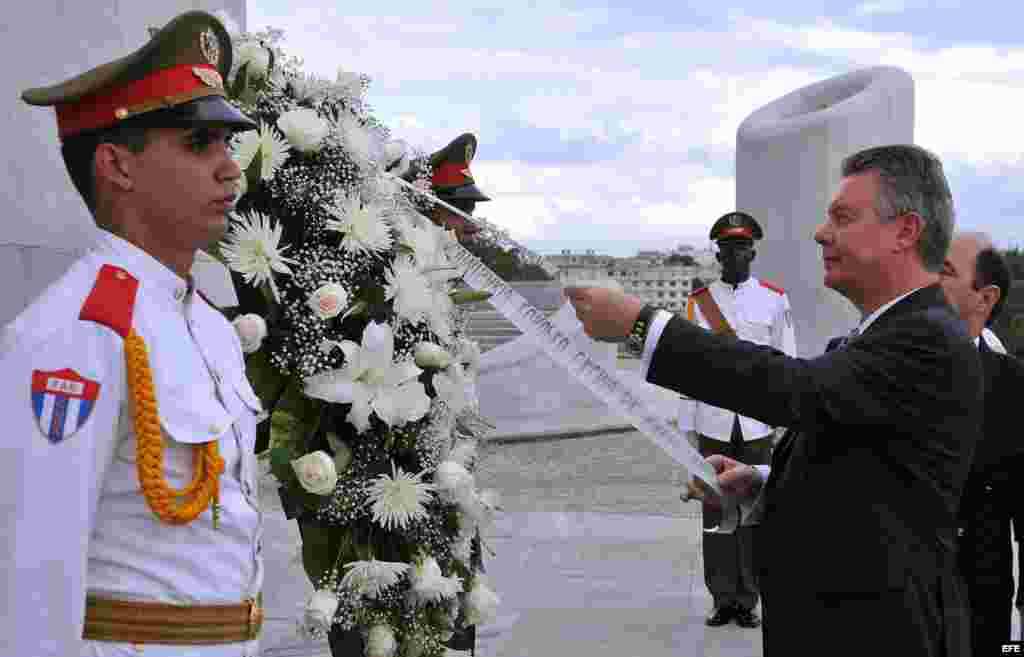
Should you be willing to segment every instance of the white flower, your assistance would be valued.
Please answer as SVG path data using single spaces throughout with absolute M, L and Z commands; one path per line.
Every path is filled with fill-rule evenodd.
M 414 475 L 403 471 L 392 462 L 393 476 L 381 474 L 367 486 L 368 498 L 367 503 L 372 505 L 373 520 L 386 529 L 405 529 L 409 522 L 429 517 L 424 505 L 433 495 L 433 485 L 420 481 L 425 471 Z
M 390 140 L 383 145 L 383 160 L 381 164 L 390 174 L 401 177 L 407 173 L 411 165 L 411 161 L 407 144 L 401 140 Z
M 314 109 L 300 108 L 282 114 L 277 122 L 277 126 L 284 134 L 290 144 L 296 149 L 304 153 L 314 153 L 320 150 L 323 142 L 330 130 L 330 124 L 318 115 Z
M 451 598 L 463 591 L 463 582 L 459 576 L 444 577 L 437 561 L 432 557 L 428 557 L 411 569 L 409 577 L 412 591 L 418 600 L 425 602 L 437 602 L 443 599 Z
M 336 317 L 349 305 L 349 295 L 343 286 L 337 283 L 324 283 L 308 298 L 307 304 L 319 319 L 326 320 Z
M 427 280 L 408 258 L 397 258 L 391 269 L 385 272 L 386 280 L 386 300 L 394 299 L 394 310 L 397 315 L 413 323 L 421 321 L 432 308 L 434 296 Z
M 344 113 L 336 120 L 336 128 L 351 156 L 360 164 L 365 164 L 372 160 L 371 156 L 372 142 L 368 130 L 364 127 L 351 115 Z
M 281 225 L 272 226 L 271 219 L 256 211 L 237 217 L 224 243 L 221 247 L 221 251 L 231 269 L 241 274 L 247 283 L 258 286 L 265 282 L 269 284 L 276 299 L 279 297 L 273 277 L 274 272 L 292 274 L 289 264 L 297 264 L 296 261 L 283 255 L 289 247 L 279 247 L 283 229 Z
M 269 180 L 280 166 L 288 159 L 289 143 L 277 133 L 270 125 L 260 121 L 258 130 L 252 130 L 244 132 L 239 135 L 233 147 L 232 152 L 234 158 L 243 171 L 247 170 L 252 163 L 254 158 L 259 154 L 260 160 L 260 169 L 259 176 L 261 180 Z
M 437 398 L 447 404 L 453 414 L 457 415 L 468 407 L 470 401 L 465 378 L 461 366 L 457 366 L 436 372 L 432 379 L 432 383 L 437 393 Z
M 247 354 L 253 353 L 259 349 L 263 340 L 267 335 L 267 326 L 265 321 L 260 315 L 249 313 L 237 317 L 232 323 L 240 340 L 243 352 Z
M 334 460 L 336 471 L 340 473 L 344 472 L 351 463 L 353 457 L 353 453 L 350 447 L 335 434 L 329 431 L 326 436 L 329 445 L 334 454 Z
M 304 609 L 303 620 L 303 626 L 307 635 L 316 635 L 316 633 L 328 633 L 331 628 L 334 616 L 339 605 L 339 600 L 336 595 L 328 591 L 315 591 L 307 601 Z
M 370 322 L 365 329 L 361 346 L 351 341 L 343 341 L 339 345 L 345 355 L 345 362 L 342 368 L 309 377 L 305 380 L 305 392 L 308 396 L 336 403 L 353 404 L 346 420 L 356 427 L 358 434 L 368 430 L 371 411 L 388 426 L 394 426 L 421 419 L 429 410 L 430 400 L 422 383 L 415 379 L 423 372 L 410 360 L 393 363 L 394 337 L 390 325 Z
M 468 565 L 471 560 L 472 554 L 472 546 L 473 536 L 468 534 L 460 534 L 452 544 L 452 555 L 461 562 Z
M 477 455 L 477 451 L 478 441 L 474 439 L 460 440 L 450 452 L 447 459 L 461 465 L 468 470 L 475 462 Z
M 397 651 L 398 644 L 395 636 L 391 628 L 385 624 L 377 624 L 370 628 L 367 635 L 366 646 L 366 657 L 394 657 Z
M 349 72 L 342 68 L 339 68 L 337 74 L 334 86 L 336 92 L 342 95 L 357 98 L 361 95 L 363 90 L 361 77 L 357 73 Z
M 247 63 L 247 73 L 250 77 L 259 78 L 266 76 L 270 63 L 270 54 L 269 50 L 258 42 L 253 40 L 248 40 L 239 45 L 235 50 L 235 59 L 239 68 Z
M 327 90 L 327 82 L 310 73 L 309 75 L 297 75 L 288 80 L 295 98 L 299 103 L 318 100 Z
M 497 608 L 500 603 L 500 597 L 488 587 L 482 575 L 478 574 L 473 587 L 466 598 L 465 617 L 467 625 L 483 625 L 493 623 L 497 617 Z
M 384 251 L 391 248 L 393 240 L 390 229 L 383 219 L 380 207 L 374 204 L 363 205 L 359 198 L 347 196 L 339 191 L 334 203 L 327 208 L 330 215 L 336 218 L 326 222 L 327 229 L 342 232 L 345 236 L 341 245 L 343 249 L 360 254 Z
M 342 579 L 341 586 L 375 599 L 383 589 L 393 585 L 407 572 L 409 565 L 401 562 L 385 562 L 373 560 L 350 562 L 342 567 L 348 571 Z
M 446 460 L 440 463 L 435 470 L 434 483 L 436 490 L 443 494 L 446 499 L 453 502 L 469 499 L 474 492 L 473 488 L 475 484 L 474 477 L 460 464 L 450 460 Z
M 451 355 L 442 347 L 434 343 L 424 341 L 418 343 L 414 349 L 414 356 L 415 362 L 418 366 L 442 369 L 446 368 L 451 363 L 452 359 Z
M 409 224 L 402 229 L 401 243 L 412 249 L 416 263 L 421 269 L 425 269 L 450 266 L 443 253 L 439 239 L 441 229 L 430 222 L 419 225 Z
M 338 481 L 338 476 L 334 461 L 329 454 L 323 451 L 315 451 L 292 461 L 291 464 L 298 478 L 300 485 L 307 491 L 313 494 L 324 496 L 332 493 Z

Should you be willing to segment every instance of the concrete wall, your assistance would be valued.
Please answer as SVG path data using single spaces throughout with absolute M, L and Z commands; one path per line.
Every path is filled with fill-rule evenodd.
M 189 9 L 225 10 L 244 27 L 245 0 L 38 0 L 13 3 L 0 19 L 0 54 L 6 65 L 0 68 L 0 88 L 7 90 L 0 100 L 0 132 L 7 159 L 5 175 L 0 176 L 0 216 L 4 217 L 0 239 L 0 325 L 11 320 L 48 285 L 65 271 L 77 253 L 88 246 L 96 233 L 90 216 L 74 189 L 61 162 L 53 109 L 28 106 L 19 99 L 24 88 L 55 83 L 128 53 L 144 44 L 148 37 L 147 27 L 160 27 L 176 15 Z
M 912 78 L 901 69 L 881 67 L 857 71 L 820 82 L 791 93 L 754 112 L 738 128 L 736 165 L 737 208 L 753 215 L 765 228 L 765 238 L 759 243 L 754 272 L 785 287 L 792 303 L 799 355 L 806 356 L 822 353 L 828 338 L 847 332 L 856 325 L 859 315 L 849 301 L 823 286 L 823 269 L 820 248 L 813 240 L 814 229 L 821 223 L 839 181 L 841 160 L 853 152 L 877 145 L 913 142 L 914 95 Z

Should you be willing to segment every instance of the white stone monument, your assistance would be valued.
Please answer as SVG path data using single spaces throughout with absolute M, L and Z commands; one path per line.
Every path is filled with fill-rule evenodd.
M 913 142 L 914 93 L 911 75 L 899 68 L 880 67 L 861 70 L 816 83 L 786 95 L 751 114 L 738 128 L 736 163 L 736 207 L 753 215 L 766 230 L 754 264 L 756 272 L 786 288 L 792 305 L 799 356 L 821 354 L 829 338 L 845 333 L 858 323 L 858 313 L 842 296 L 824 287 L 820 247 L 813 240 L 814 230 L 821 222 L 838 183 L 842 158 L 859 150 L 873 146 Z
M 0 246 L 0 326 L 11 320 L 49 284 L 58 278 L 96 235 L 92 219 L 71 183 L 61 158 L 53 109 L 33 107 L 20 101 L 21 89 L 52 84 L 133 51 L 148 40 L 147 27 L 161 27 L 182 11 L 197 9 L 209 11 L 226 10 L 239 25 L 244 27 L 246 0 L 139 0 L 131 3 L 120 0 L 90 0 L 86 2 L 45 1 L 13 3 L 6 12 L 0 51 L 7 65 L 0 69 L 0 88 L 7 90 L 0 102 L 4 148 L 8 158 L 5 176 L 0 177 L 0 216 L 5 217 Z M 210 280 L 208 294 L 223 298 L 222 271 L 204 260 L 199 277 Z

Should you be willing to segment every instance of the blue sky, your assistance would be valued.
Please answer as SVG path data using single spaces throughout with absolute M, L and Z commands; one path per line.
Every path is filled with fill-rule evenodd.
M 338 67 L 372 77 L 367 100 L 395 136 L 433 152 L 464 131 L 476 133 L 480 145 L 472 168 L 478 184 L 495 200 L 478 206 L 477 213 L 510 230 L 513 237 L 540 253 L 589 249 L 620 256 L 685 243 L 703 246 L 713 219 L 735 208 L 735 132 L 741 121 L 758 108 L 803 85 L 876 64 L 902 67 L 915 77 L 915 141 L 943 158 L 958 208 L 958 228 L 988 231 L 1002 245 L 1024 244 L 1023 132 L 1024 44 L 1019 28 L 1024 13 L 1011 2 L 976 2 L 962 10 L 960 2 L 897 0 L 827 3 L 798 0 L 726 4 L 718 1 L 597 4 L 586 2 L 386 2 L 379 5 L 318 0 L 248 0 L 248 29 L 285 29 L 285 50 L 304 59 L 306 70 L 333 78 Z

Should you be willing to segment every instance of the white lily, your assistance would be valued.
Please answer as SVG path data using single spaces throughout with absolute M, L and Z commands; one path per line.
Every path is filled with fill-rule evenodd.
M 346 340 L 338 344 L 345 355 L 345 363 L 342 368 L 309 377 L 305 380 L 305 392 L 308 396 L 336 403 L 351 403 L 352 407 L 346 419 L 361 433 L 368 430 L 371 412 L 390 427 L 421 419 L 429 410 L 430 400 L 422 383 L 415 379 L 423 372 L 411 359 L 394 363 L 394 336 L 390 325 L 370 322 L 364 331 L 362 345 Z

